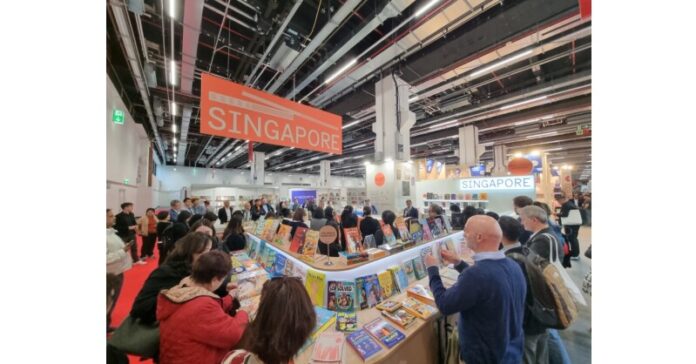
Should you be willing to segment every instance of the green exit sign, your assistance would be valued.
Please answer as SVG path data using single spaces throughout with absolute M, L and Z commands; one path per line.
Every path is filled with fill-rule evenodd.
M 120 125 L 124 124 L 124 119 L 125 119 L 123 110 L 115 109 L 113 110 L 112 119 L 115 124 L 120 124 Z
M 129 179 L 128 178 L 124 178 L 124 184 L 127 185 L 129 184 Z

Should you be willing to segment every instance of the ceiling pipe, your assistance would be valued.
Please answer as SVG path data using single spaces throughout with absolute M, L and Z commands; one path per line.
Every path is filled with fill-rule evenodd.
M 114 2 L 109 2 L 122 46 L 125 50 L 127 60 L 145 107 L 148 120 L 154 136 L 156 148 L 159 152 L 162 162 L 166 161 L 166 154 L 159 134 L 157 128 L 154 115 L 149 100 L 149 93 L 144 78 L 144 74 L 140 62 L 140 58 L 136 49 L 128 15 L 124 7 Z
M 244 11 L 230 4 L 229 7 L 231 9 L 237 13 L 250 20 L 254 22 L 258 22 L 257 14 L 253 14 L 255 15 L 253 17 Z M 228 5 L 220 0 L 213 0 L 217 3 L 224 6 Z
M 250 26 L 246 23 L 232 16 L 231 15 L 221 11 L 211 5 L 205 3 L 204 7 L 228 19 L 252 31 L 253 32 L 257 32 L 259 31 L 255 28 Z
M 255 66 L 249 76 L 245 85 L 254 87 L 260 76 L 263 71 L 254 79 L 253 78 L 257 71 L 259 67 L 263 64 L 265 69 L 266 58 L 275 45 L 282 35 L 293 17 L 303 2 L 303 0 L 295 0 L 295 3 L 274 36 L 271 42 L 266 49 L 264 53 Z
M 377 14 L 368 22 L 352 37 L 337 50 L 331 53 L 331 56 L 327 59 L 317 68 L 290 91 L 283 96 L 289 99 L 294 97 L 312 82 L 316 80 L 327 69 L 341 60 L 343 56 L 364 39 L 369 34 L 387 20 L 398 15 L 416 0 L 393 0 L 387 3 L 380 13 Z M 405 21 L 395 28 L 390 34 L 407 22 Z M 382 42 L 388 36 L 383 36 L 376 44 Z M 375 46 L 374 43 L 370 48 Z
M 284 83 L 305 61 L 344 21 L 361 2 L 361 0 L 347 0 L 344 4 L 325 25 L 321 30 L 312 40 L 306 48 L 299 54 L 295 58 L 287 68 L 275 82 L 268 88 L 268 92 L 275 93 Z

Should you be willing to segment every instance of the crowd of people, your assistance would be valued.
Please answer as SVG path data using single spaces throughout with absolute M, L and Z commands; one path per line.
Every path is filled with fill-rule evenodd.
M 107 331 L 111 333 L 111 314 L 123 283 L 123 271 L 154 257 L 154 246 L 159 247 L 159 265 L 149 276 L 137 295 L 129 315 L 144 325 L 159 325 L 160 342 L 156 358 L 159 363 L 226 362 L 286 363 L 298 352 L 314 327 L 315 315 L 310 299 L 301 281 L 290 277 L 273 278 L 264 285 L 256 318 L 250 325 L 247 314 L 233 297 L 236 286 L 230 282 L 230 252 L 244 249 L 247 243 L 242 222 L 261 218 L 278 218 L 291 227 L 290 239 L 300 226 L 317 230 L 329 225 L 338 231 L 334 244 L 320 244 L 319 253 L 335 257 L 347 248 L 343 229 L 359 228 L 362 237 L 373 236 L 378 245 L 384 242 L 384 234 L 379 221 L 372 217 L 376 209 L 370 205 L 364 206 L 360 220 L 351 205 L 345 206 L 339 215 L 330 204 L 310 200 L 301 205 L 296 199 L 291 204 L 279 203 L 274 209 L 264 197 L 244 204 L 242 210 L 233 210 L 227 201 L 216 213 L 194 199 L 185 198 L 183 202 L 172 200 L 170 210 L 157 213 L 150 207 L 140 219 L 135 219 L 132 203 L 123 203 L 117 216 L 107 208 Z M 569 363 L 568 355 L 557 330 L 544 326 L 530 311 L 528 303 L 533 300 L 524 266 L 510 257 L 514 254 L 527 254 L 531 251 L 549 261 L 561 260 L 569 267 L 569 258 L 578 256 L 577 226 L 561 226 L 555 221 L 549 205 L 525 196 L 513 198 L 514 211 L 519 217 L 503 216 L 470 206 L 464 207 L 464 238 L 469 249 L 474 252 L 472 265 L 447 250 L 441 251 L 442 259 L 460 272 L 457 282 L 447 290 L 440 279 L 437 259 L 430 254 L 425 257 L 430 286 L 438 309 L 445 315 L 459 313 L 459 358 L 464 363 Z M 556 198 L 560 208 L 559 217 L 567 216 L 570 210 L 579 209 L 574 200 L 561 195 Z M 390 227 L 398 239 L 399 231 L 394 224 L 397 215 L 389 209 L 381 213 L 382 223 Z M 402 214 L 406 218 L 418 218 L 418 212 L 408 200 Z M 430 205 L 428 217 L 444 218 L 444 211 L 440 206 Z M 221 241 L 217 239 L 214 222 L 219 219 L 226 226 Z M 107 347 L 108 358 L 122 358 L 126 356 L 113 347 Z M 139 257 L 135 241 L 136 234 L 143 238 Z M 582 203 L 589 211 L 589 197 Z

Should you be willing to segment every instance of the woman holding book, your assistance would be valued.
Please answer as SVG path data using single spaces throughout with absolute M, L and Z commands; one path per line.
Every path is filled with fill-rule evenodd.
M 385 210 L 382 214 L 382 220 L 385 226 L 389 226 L 395 239 L 400 239 L 400 235 L 398 229 L 394 226 L 394 222 L 396 218 L 395 213 L 389 210 Z M 375 240 L 377 246 L 387 243 L 384 238 L 384 233 L 382 229 L 378 229 L 374 234 Z
M 297 227 L 301 227 L 308 228 L 308 227 L 304 221 L 305 219 L 306 214 L 305 209 L 301 208 L 297 208 L 293 216 L 293 220 L 288 224 L 292 226 L 292 228 L 290 234 L 290 240 L 294 237 Z
M 264 284 L 256 317 L 248 326 L 243 336 L 241 345 L 243 349 L 232 351 L 223 359 L 222 364 L 283 364 L 291 362 L 305 343 L 316 326 L 316 314 L 310 298 L 301 280 L 293 277 L 282 276 L 269 280 Z M 280 311 L 278 307 L 284 307 Z

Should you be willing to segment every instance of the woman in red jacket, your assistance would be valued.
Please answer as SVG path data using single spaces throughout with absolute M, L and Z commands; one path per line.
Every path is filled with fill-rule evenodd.
M 160 364 L 195 363 L 219 363 L 228 351 L 232 349 L 240 340 L 248 322 L 248 314 L 243 311 L 233 312 L 233 299 L 229 294 L 221 298 L 213 293 L 222 283 L 231 268 L 229 255 L 221 251 L 211 251 L 200 256 L 193 265 L 191 277 L 185 277 L 180 284 L 159 294 L 157 305 L 157 319 L 160 323 Z

